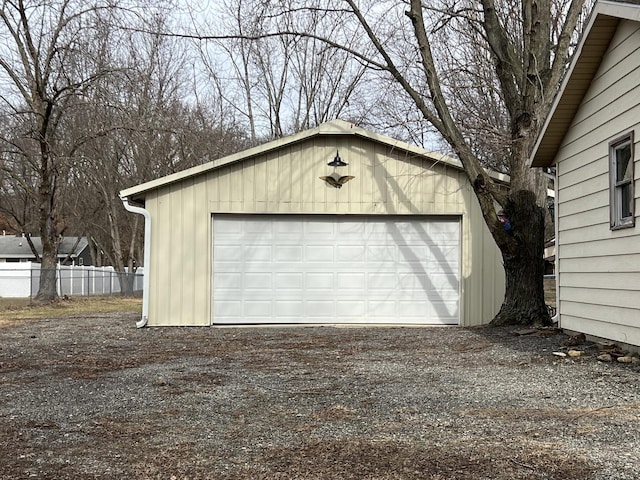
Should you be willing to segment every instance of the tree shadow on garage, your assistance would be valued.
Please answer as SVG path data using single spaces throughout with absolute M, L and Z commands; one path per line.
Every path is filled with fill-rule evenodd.
M 447 318 L 453 316 L 445 304 L 445 300 L 429 277 L 427 272 L 423 265 L 424 260 L 419 259 L 411 250 L 404 249 L 405 260 L 414 266 L 414 273 L 420 281 L 424 290 L 429 296 L 430 302 L 435 310 L 438 318 Z M 454 271 L 445 252 L 434 242 L 432 238 L 422 225 L 416 225 L 417 232 L 425 245 L 430 245 L 439 265 L 444 267 L 444 273 L 449 280 L 453 278 L 459 279 L 460 271 L 458 261 L 458 270 Z M 420 215 L 419 210 L 403 191 L 395 178 L 389 174 L 383 164 L 376 165 L 386 171 L 385 180 L 391 185 L 385 185 L 380 175 L 372 175 L 381 191 L 390 187 L 397 193 L 399 202 L 406 205 L 408 211 Z M 449 281 L 450 285 L 457 293 L 456 315 L 460 324 L 460 300 L 461 296 L 459 280 L 454 283 Z M 404 240 L 403 234 L 397 226 L 392 224 L 392 235 L 397 244 Z M 390 209 L 389 213 L 393 215 L 402 215 L 393 208 L 393 203 L 388 203 Z M 460 245 L 458 241 L 458 259 L 460 259 Z M 431 300 L 432 296 L 438 297 L 435 301 Z M 427 214 L 422 214 L 427 218 Z

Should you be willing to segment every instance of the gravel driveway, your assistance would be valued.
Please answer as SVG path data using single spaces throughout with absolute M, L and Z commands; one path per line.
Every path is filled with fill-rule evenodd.
M 519 337 L 510 329 L 414 328 L 134 328 L 135 316 L 112 315 L 87 318 L 32 320 L 0 328 L 0 479 L 115 479 L 637 479 L 640 471 L 640 367 L 636 364 L 603 363 L 596 360 L 597 349 L 592 345 L 579 346 L 587 354 L 576 358 L 555 356 L 552 352 L 567 351 L 565 335 L 547 331 Z

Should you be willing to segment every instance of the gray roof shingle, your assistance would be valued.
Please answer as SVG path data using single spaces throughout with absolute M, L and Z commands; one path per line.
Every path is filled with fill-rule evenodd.
M 6 236 L 0 236 L 0 258 L 17 258 L 32 259 L 34 257 L 26 238 L 21 236 Z M 77 237 L 64 237 L 61 242 L 58 251 L 58 256 L 63 258 L 69 255 L 73 258 L 78 256 L 84 250 L 88 247 L 88 241 L 86 237 L 81 237 L 76 247 Z M 33 243 L 40 256 L 42 253 L 42 243 L 40 237 L 31 237 Z M 72 249 L 76 245 L 75 251 Z

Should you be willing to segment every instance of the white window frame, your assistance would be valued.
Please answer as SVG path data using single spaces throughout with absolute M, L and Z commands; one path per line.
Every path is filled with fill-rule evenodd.
M 635 226 L 635 203 L 634 180 L 634 132 L 631 131 L 613 140 L 609 144 L 609 161 L 610 183 L 610 229 L 615 230 L 625 228 L 630 228 Z M 618 152 L 628 148 L 630 149 L 629 167 L 630 171 L 630 179 L 618 179 L 617 156 Z M 631 193 L 631 210 L 630 215 L 622 217 L 622 189 L 630 185 Z

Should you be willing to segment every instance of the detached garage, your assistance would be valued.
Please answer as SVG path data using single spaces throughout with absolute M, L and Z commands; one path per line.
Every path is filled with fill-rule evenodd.
M 337 121 L 120 192 L 127 209 L 146 215 L 145 270 L 147 277 L 142 325 L 345 324 L 427 325 L 432 324 L 476 325 L 489 322 L 500 307 L 505 286 L 501 257 L 483 221 L 476 199 L 458 161 Z

